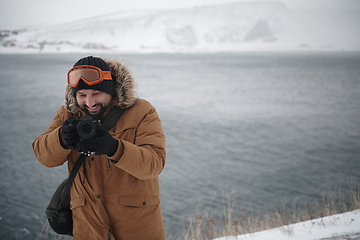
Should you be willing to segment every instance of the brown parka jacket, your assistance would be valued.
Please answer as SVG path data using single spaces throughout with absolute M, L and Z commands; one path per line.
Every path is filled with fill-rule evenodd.
M 113 100 L 111 106 L 117 106 L 126 110 L 113 128 L 108 131 L 119 142 L 119 146 L 115 154 L 110 157 L 103 155 L 92 155 L 86 158 L 85 163 L 80 169 L 74 181 L 70 191 L 71 201 L 71 206 L 73 213 L 73 233 L 74 239 L 84 239 L 89 240 L 98 239 L 135 240 L 165 240 L 160 201 L 158 176 L 164 168 L 166 153 L 166 144 L 161 122 L 155 109 L 150 103 L 145 100 L 137 98 L 135 91 L 136 84 L 130 72 L 122 61 L 113 59 L 103 59 L 109 64 L 116 87 L 117 96 Z M 70 172 L 79 155 L 77 151 L 64 149 L 60 143 L 59 130 L 66 119 L 72 115 L 79 119 L 84 115 L 72 95 L 71 88 L 67 87 L 65 95 L 65 105 L 59 109 L 49 127 L 33 143 L 33 148 L 36 158 L 44 165 L 48 167 L 55 167 L 68 162 L 68 168 Z

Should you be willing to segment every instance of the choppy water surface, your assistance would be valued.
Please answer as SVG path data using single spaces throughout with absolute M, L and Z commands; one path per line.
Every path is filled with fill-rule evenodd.
M 102 57 L 124 59 L 138 82 L 139 96 L 148 100 L 157 108 L 163 123 L 168 143 L 167 165 L 160 177 L 164 220 L 167 233 L 176 234 L 180 228 L 181 222 L 194 214 L 199 203 L 209 211 L 221 211 L 223 194 L 233 193 L 239 209 L 247 208 L 260 212 L 264 211 L 271 205 L 283 204 L 284 200 L 290 205 L 295 201 L 305 203 L 321 198 L 324 191 L 335 192 L 341 189 L 347 189 L 350 178 L 360 183 L 360 54 L 350 53 L 246 53 L 242 54 L 206 54 L 182 55 L 164 54 L 142 55 L 107 55 Z M 0 147 L 0 193 L 0 239 L 33 239 L 46 221 L 44 210 L 55 188 L 66 176 L 66 166 L 50 169 L 39 164 L 33 155 L 31 143 L 49 124 L 56 111 L 63 103 L 66 71 L 83 55 L 76 54 L 42 55 L 0 55 L 1 102 Z

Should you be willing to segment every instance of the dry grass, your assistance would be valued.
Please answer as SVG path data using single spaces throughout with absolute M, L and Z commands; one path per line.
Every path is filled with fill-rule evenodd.
M 47 221 L 46 221 L 42 228 L 39 230 L 35 239 L 36 240 L 69 240 L 73 239 L 72 237 L 63 235 L 59 235 L 54 232 L 50 227 L 50 226 Z
M 290 224 L 296 223 L 309 220 L 360 209 L 360 187 L 356 184 L 352 184 L 349 189 L 349 193 L 345 194 L 340 191 L 335 195 L 331 195 L 324 193 L 321 201 L 316 201 L 303 207 L 298 207 L 295 202 L 291 211 L 280 210 L 274 207 L 270 209 L 269 213 L 260 217 L 255 215 L 248 209 L 243 209 L 237 212 L 234 210 L 236 205 L 232 194 L 226 196 L 225 200 L 223 219 L 214 219 L 210 211 L 195 215 L 188 221 L 184 223 L 188 226 L 185 226 L 178 237 L 168 236 L 166 240 L 207 240 L 227 236 L 233 236 L 256 232 L 283 226 L 285 227 L 281 230 L 290 235 L 293 233 Z

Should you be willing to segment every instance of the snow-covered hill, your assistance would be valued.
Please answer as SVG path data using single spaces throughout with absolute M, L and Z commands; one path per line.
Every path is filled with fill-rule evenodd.
M 197 7 L 186 9 L 148 10 L 124 11 L 60 25 L 36 27 L 13 31 L 0 31 L 0 52 L 86 52 L 93 51 L 130 52 L 205 52 L 228 51 L 260 51 L 283 50 L 360 50 L 360 28 L 357 27 L 360 22 L 360 11 L 355 9 L 351 14 L 345 10 L 330 14 L 320 14 L 323 10 L 318 10 L 295 12 L 290 10 L 280 2 L 241 2 L 228 4 Z M 334 16 L 342 21 L 332 25 L 327 20 L 334 20 Z

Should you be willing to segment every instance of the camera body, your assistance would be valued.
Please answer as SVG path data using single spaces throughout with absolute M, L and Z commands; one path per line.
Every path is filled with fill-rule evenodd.
M 97 132 L 97 128 L 96 121 L 91 116 L 87 115 L 80 120 L 76 122 L 76 126 L 77 132 L 80 137 L 84 139 L 89 139 L 95 136 Z

